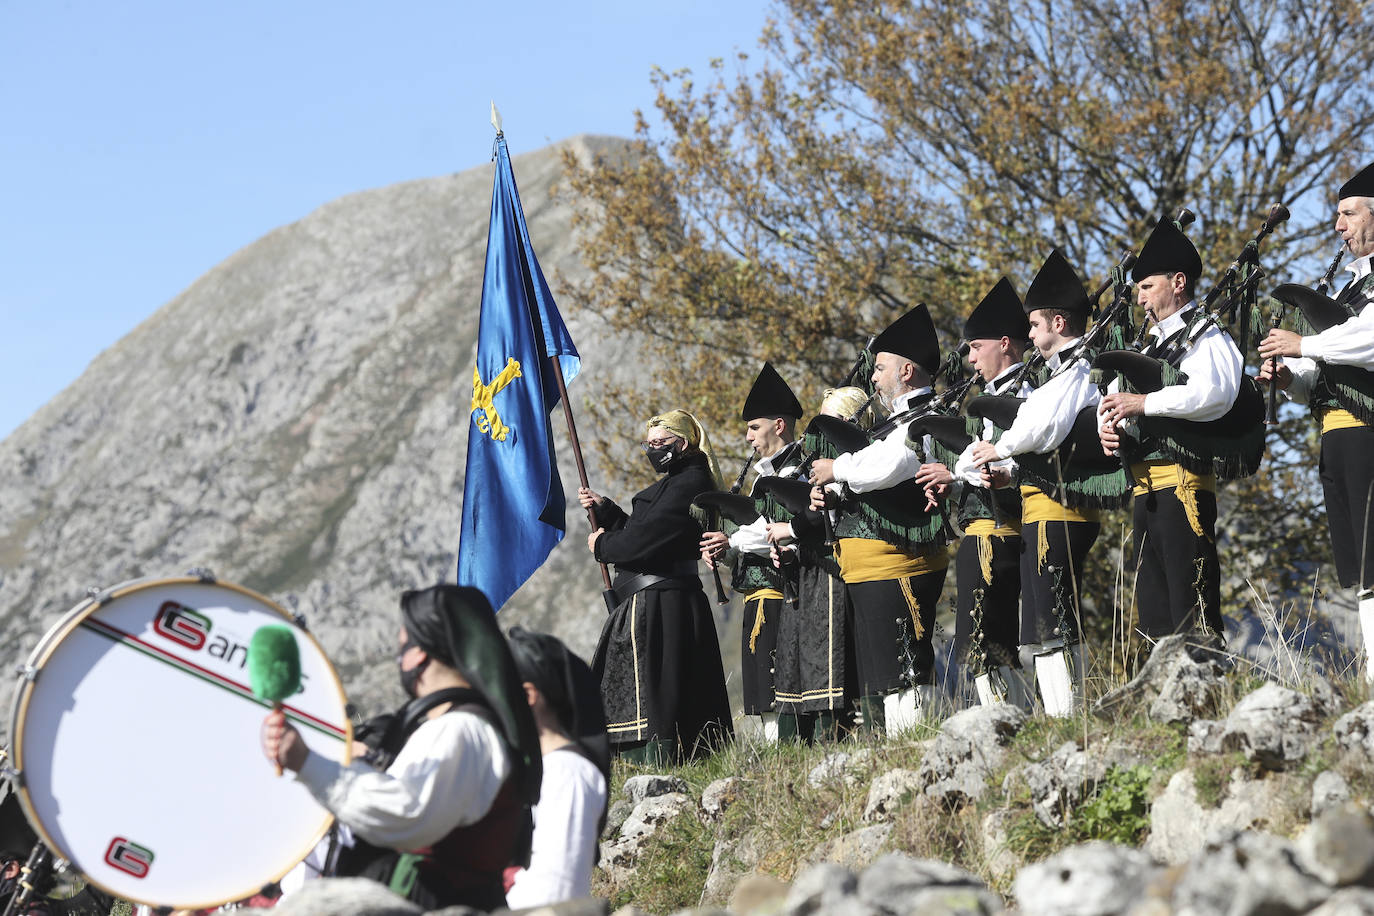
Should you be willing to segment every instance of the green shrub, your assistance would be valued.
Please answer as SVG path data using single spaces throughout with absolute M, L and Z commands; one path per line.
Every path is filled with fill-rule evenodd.
M 1071 825 L 1082 840 L 1097 839 L 1123 845 L 1135 845 L 1149 826 L 1149 791 L 1153 774 L 1152 767 L 1142 765 L 1127 768 L 1113 767 L 1108 770 L 1105 779 L 1098 785 L 1096 793 L 1077 809 Z

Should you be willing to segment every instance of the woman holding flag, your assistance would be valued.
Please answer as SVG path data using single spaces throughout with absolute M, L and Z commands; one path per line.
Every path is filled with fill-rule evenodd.
M 694 496 L 722 488 L 719 471 L 705 431 L 691 414 L 675 409 L 647 420 L 643 449 L 652 468 L 663 477 L 634 497 L 630 513 L 585 486 L 578 493 L 583 508 L 594 508 L 600 527 L 588 537 L 588 547 L 598 561 L 615 564 L 616 607 L 605 625 L 594 656 L 593 669 L 600 682 L 610 741 L 620 755 L 637 763 L 668 763 L 706 753 L 733 736 L 715 623 L 698 574 L 699 541 L 703 530 L 689 509 Z

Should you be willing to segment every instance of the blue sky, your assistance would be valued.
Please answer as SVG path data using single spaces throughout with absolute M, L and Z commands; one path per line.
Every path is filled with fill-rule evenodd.
M 652 110 L 651 68 L 705 70 L 710 58 L 753 51 L 767 15 L 766 0 L 681 0 L 677 2 L 485 3 L 433 0 L 194 3 L 91 0 L 0 0 L 0 350 L 0 439 L 79 375 L 92 359 L 214 265 L 268 231 L 348 192 L 467 169 L 490 160 L 489 99 L 496 99 L 514 155 L 578 133 L 631 134 L 634 109 Z

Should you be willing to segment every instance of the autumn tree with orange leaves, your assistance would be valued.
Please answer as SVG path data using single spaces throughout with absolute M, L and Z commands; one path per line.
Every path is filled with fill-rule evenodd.
M 1098 286 L 1124 250 L 1137 249 L 1159 215 L 1187 206 L 1199 216 L 1189 232 L 1204 257 L 1203 292 L 1255 233 L 1273 201 L 1286 202 L 1294 217 L 1266 242 L 1260 259 L 1274 282 L 1310 282 L 1335 250 L 1333 191 L 1372 154 L 1374 107 L 1368 74 L 1371 55 L 1358 3 L 1311 4 L 1300 0 L 1011 0 L 1000 5 L 958 0 L 900 2 L 782 0 L 755 53 L 715 61 L 708 74 L 658 73 L 655 120 L 640 114 L 633 155 L 567 166 L 592 277 L 570 294 L 607 317 L 613 333 L 641 333 L 651 354 L 637 384 L 599 404 L 602 451 L 623 461 L 634 427 L 615 421 L 674 405 L 693 410 L 714 432 L 722 453 L 744 458 L 738 407 L 762 360 L 772 360 L 810 408 L 825 387 L 839 383 L 867 338 L 916 303 L 928 303 L 951 348 L 964 315 L 1003 273 L 1022 291 L 1052 245 L 1063 247 L 1090 287 Z M 1264 471 L 1222 493 L 1223 569 L 1241 575 L 1265 566 L 1271 587 L 1291 593 L 1328 557 L 1315 472 L 1315 430 L 1304 411 L 1288 408 Z M 1105 523 L 1089 600 L 1106 595 L 1123 564 L 1106 546 L 1129 529 L 1121 515 Z

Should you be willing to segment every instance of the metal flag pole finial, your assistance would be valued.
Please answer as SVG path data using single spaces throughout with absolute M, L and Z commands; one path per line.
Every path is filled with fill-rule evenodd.
M 499 135 L 502 133 L 502 123 L 500 114 L 493 100 L 490 103 L 490 120 L 492 125 Z

